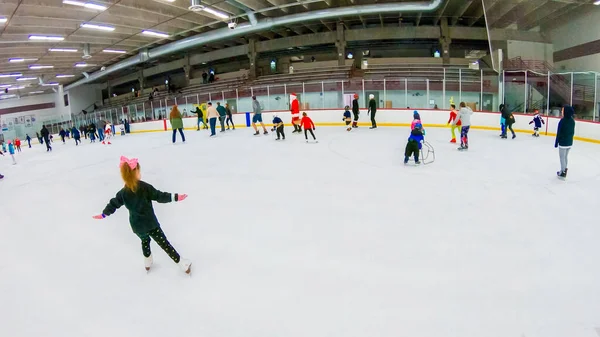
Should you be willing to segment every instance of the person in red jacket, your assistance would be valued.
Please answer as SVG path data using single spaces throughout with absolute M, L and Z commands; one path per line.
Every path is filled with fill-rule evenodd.
M 299 103 L 297 97 L 295 93 L 292 93 L 290 99 L 291 97 L 291 106 L 292 122 L 294 129 L 295 130 L 291 133 L 301 133 L 302 130 L 300 124 L 300 114 Z
M 457 129 L 461 130 L 461 121 L 458 121 L 455 126 L 453 123 L 451 127 L 452 138 L 450 142 L 452 143 L 456 143 L 455 130 Z M 448 124 L 452 123 L 457 118 L 457 114 L 455 110 L 456 109 L 455 104 L 451 104 L 450 118 L 449 119 L 447 123 Z
M 314 133 L 313 130 L 315 130 L 315 126 L 311 118 L 307 116 L 307 112 L 303 112 L 302 115 L 301 124 L 304 129 L 305 138 L 307 143 L 308 143 L 308 139 L 307 132 L 310 132 L 314 140 L 318 143 L 318 141 L 317 141 Z
M 16 149 L 19 152 L 21 152 L 21 142 L 19 138 L 17 137 L 14 142 Z

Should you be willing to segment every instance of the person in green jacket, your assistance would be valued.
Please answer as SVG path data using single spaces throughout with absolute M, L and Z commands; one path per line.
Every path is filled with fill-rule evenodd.
M 559 148 L 559 154 L 561 170 L 556 173 L 559 178 L 566 178 L 568 169 L 568 156 L 573 143 L 575 129 L 574 110 L 573 106 L 565 105 L 562 110 L 563 115 L 558 125 L 555 143 L 555 148 Z
M 221 131 L 219 132 L 225 132 L 225 121 L 227 113 L 227 111 L 225 107 L 220 104 L 220 102 L 217 102 L 217 108 L 216 108 L 219 115 L 219 119 L 221 127 Z
M 196 107 L 195 111 L 192 112 L 195 114 L 197 114 L 197 119 L 198 117 L 197 124 L 197 131 L 201 130 L 200 129 L 200 123 L 204 124 L 203 125 L 203 129 L 208 129 L 208 126 L 204 120 L 204 118 L 202 110 L 201 111 L 200 107 Z
M 375 97 L 372 93 L 371 95 L 369 95 L 370 100 L 367 114 L 369 115 L 370 113 L 372 125 L 370 128 L 370 129 L 374 129 L 378 127 L 377 126 L 375 119 L 377 107 L 377 103 L 376 102 Z
M 150 246 L 151 238 L 155 241 L 184 272 L 189 274 L 191 270 L 191 261 L 182 258 L 169 242 L 161 228 L 153 209 L 152 200 L 161 203 L 180 202 L 187 198 L 187 194 L 173 194 L 159 191 L 149 184 L 141 180 L 141 168 L 136 158 L 128 158 L 121 156 L 120 161 L 120 172 L 125 185 L 107 205 L 101 214 L 93 216 L 94 219 L 100 220 L 115 213 L 117 209 L 124 205 L 129 211 L 129 220 L 132 230 L 140 239 L 142 243 L 142 250 L 145 258 L 144 262 L 147 272 L 152 265 L 153 261 Z
M 170 115 L 170 121 L 172 128 L 173 132 L 172 137 L 172 142 L 175 143 L 176 141 L 176 136 L 177 130 L 178 130 L 181 136 L 183 142 L 185 143 L 185 137 L 183 131 L 183 121 L 182 116 L 176 104 L 172 109 Z

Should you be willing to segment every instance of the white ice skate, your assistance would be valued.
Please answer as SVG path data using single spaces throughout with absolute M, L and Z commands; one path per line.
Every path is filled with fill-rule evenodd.
M 191 270 L 191 266 L 192 262 L 189 260 L 181 258 L 179 263 L 178 264 L 181 270 L 185 272 L 186 274 L 190 274 Z
M 145 257 L 144 262 L 145 268 L 148 272 L 149 271 L 153 263 L 153 258 L 151 254 L 149 257 Z

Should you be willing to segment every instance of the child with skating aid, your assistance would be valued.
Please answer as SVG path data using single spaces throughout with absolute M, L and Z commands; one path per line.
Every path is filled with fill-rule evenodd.
M 273 127 L 271 131 L 273 132 L 275 131 L 277 136 L 276 140 L 280 140 L 281 139 L 285 140 L 284 128 L 284 124 L 281 118 L 276 114 L 274 114 L 273 117 Z
M 411 156 L 414 155 L 415 164 L 420 165 L 419 157 L 419 153 L 422 147 L 422 143 L 424 142 L 424 131 L 421 123 L 416 123 L 412 129 L 405 150 L 405 154 L 404 163 L 407 164 Z
M 307 112 L 303 112 L 302 115 L 303 116 L 300 122 L 300 123 L 304 129 L 305 138 L 307 143 L 308 143 L 308 139 L 307 132 L 310 132 L 313 138 L 314 141 L 318 143 L 314 134 L 315 126 L 311 118 L 307 116 Z
M 419 114 L 417 110 L 413 111 L 413 120 L 411 124 L 411 130 L 413 130 L 414 129 L 416 124 L 421 124 L 422 126 L 422 122 Z
M 7 141 L 8 145 L 8 151 L 12 159 L 13 165 L 15 165 L 17 164 L 16 160 L 14 156 L 15 152 L 15 147 L 11 140 L 9 140 Z
M 345 110 L 343 116 L 343 121 L 345 121 L 346 129 L 347 131 L 351 131 L 352 129 L 352 127 L 350 125 L 352 121 L 351 116 L 350 107 L 346 105 L 345 108 Z
M 141 240 L 145 266 L 146 270 L 149 270 L 153 262 L 150 247 L 151 238 L 153 239 L 185 273 L 189 274 L 191 270 L 191 262 L 181 257 L 168 241 L 157 219 L 153 209 L 152 202 L 166 203 L 183 201 L 187 198 L 187 194 L 174 194 L 158 191 L 151 185 L 141 180 L 141 169 L 137 158 L 128 159 L 122 156 L 120 160 L 120 172 L 125 185 L 108 204 L 102 213 L 93 217 L 95 219 L 103 219 L 112 214 L 123 205 L 130 211 L 129 220 L 133 231 Z
M 532 136 L 537 137 L 539 137 L 539 131 L 541 128 L 543 124 L 545 124 L 544 120 L 543 119 L 539 114 L 539 110 L 535 110 L 535 113 L 532 121 L 529 122 L 530 126 L 532 124 L 534 124 L 534 132 L 532 135 Z
M 455 104 L 451 104 L 451 108 L 449 120 L 448 119 L 447 125 L 451 125 L 449 124 L 452 123 L 451 128 L 452 139 L 451 139 L 450 143 L 456 143 L 456 139 L 455 132 L 456 129 L 459 129 L 459 135 L 460 133 L 461 122 L 459 121 L 458 123 L 454 124 L 453 122 L 455 121 L 457 117 L 456 108 Z

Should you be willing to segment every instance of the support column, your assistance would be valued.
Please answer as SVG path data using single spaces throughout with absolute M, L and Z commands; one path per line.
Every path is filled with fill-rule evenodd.
M 189 58 L 189 54 L 186 53 L 186 54 L 183 61 L 184 61 L 183 69 L 185 74 L 185 85 L 189 87 L 190 81 L 192 79 L 190 62 Z
M 344 27 L 343 23 L 342 22 L 338 22 L 336 28 L 336 44 L 338 56 L 337 58 L 338 60 L 338 65 L 341 66 L 345 65 L 346 49 L 345 51 L 346 45 Z
M 112 100 L 112 89 L 110 83 L 110 81 L 107 81 L 107 86 L 108 98 L 109 104 Z
M 141 69 L 138 73 L 138 79 L 140 91 L 142 94 L 145 87 L 145 81 L 143 71 L 143 69 Z
M 255 44 L 255 39 L 251 38 L 253 39 L 249 39 L 248 43 L 248 47 L 249 69 L 249 79 L 253 80 L 256 79 L 257 75 L 256 66 L 256 60 L 257 56 Z
M 449 54 L 451 41 L 450 33 L 448 25 L 448 19 L 444 16 L 440 21 L 440 36 L 439 41 L 441 48 L 441 53 L 443 60 L 443 65 L 450 65 L 450 52 Z

